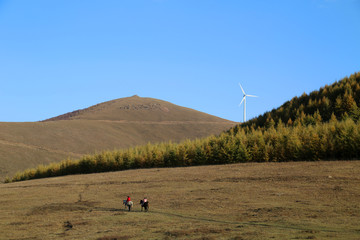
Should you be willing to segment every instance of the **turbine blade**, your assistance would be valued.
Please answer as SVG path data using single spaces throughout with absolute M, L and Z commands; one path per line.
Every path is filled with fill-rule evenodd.
M 242 104 L 246 97 L 244 96 L 242 100 L 239 105 L 240 106 Z
M 246 96 L 253 97 L 257 97 L 259 96 L 251 95 L 247 95 Z
M 246 95 L 240 83 L 239 84 L 239 85 L 244 95 Z

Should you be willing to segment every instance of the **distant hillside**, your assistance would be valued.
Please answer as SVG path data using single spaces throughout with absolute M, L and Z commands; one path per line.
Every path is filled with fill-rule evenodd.
M 91 154 L 105 150 L 121 149 L 144 144 L 168 141 L 179 142 L 186 139 L 200 138 L 219 133 L 235 125 L 233 122 L 191 109 L 175 105 L 165 101 L 149 98 L 134 96 L 98 104 L 89 108 L 69 113 L 40 122 L 28 122 L 18 123 L 0 122 L 0 178 L 37 165 L 60 161 L 67 158 L 78 158 L 85 154 Z
M 252 162 L 310 161 L 327 160 L 355 160 L 360 158 L 360 123 L 359 119 L 360 73 L 356 73 L 340 81 L 298 98 L 296 97 L 284 104 L 279 108 L 243 124 L 233 127 L 219 135 L 180 143 L 150 144 L 138 147 L 113 151 L 109 151 L 80 158 L 74 161 L 64 161 L 60 163 L 31 169 L 18 174 L 8 181 L 16 181 L 64 175 L 123 170 L 130 169 L 156 167 L 170 167 L 223 164 L 227 163 Z

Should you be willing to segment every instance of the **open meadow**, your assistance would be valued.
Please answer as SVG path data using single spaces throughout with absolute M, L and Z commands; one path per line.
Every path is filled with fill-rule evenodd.
M 99 174 L 77 175 L 5 184 L 0 184 L 0 239 L 240 239 L 360 239 L 360 161 L 328 161 L 320 162 L 251 163 L 179 168 L 163 168 L 132 170 Z M 135 205 L 131 212 L 125 211 L 121 201 L 130 195 Z M 138 202 L 145 196 L 149 199 L 150 207 L 149 212 L 141 212 Z

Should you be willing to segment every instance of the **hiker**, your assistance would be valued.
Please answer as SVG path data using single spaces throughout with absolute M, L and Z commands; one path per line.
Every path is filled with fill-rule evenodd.
M 127 206 L 130 212 L 132 205 L 133 207 L 133 202 L 131 200 L 130 195 L 129 197 L 128 195 L 126 200 L 123 200 L 123 203 L 126 209 Z
M 149 203 L 147 197 L 143 197 L 145 198 L 142 200 L 141 206 L 141 210 L 144 208 L 147 213 L 149 207 Z

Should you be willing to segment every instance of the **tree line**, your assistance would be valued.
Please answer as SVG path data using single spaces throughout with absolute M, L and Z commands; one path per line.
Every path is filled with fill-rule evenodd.
M 232 130 L 219 136 L 215 136 L 181 143 L 171 143 L 148 144 L 144 146 L 115 151 L 106 151 L 98 154 L 85 156 L 78 160 L 72 160 L 68 159 L 59 163 L 54 163 L 47 166 L 40 166 L 17 174 L 11 179 L 7 179 L 7 182 L 17 181 L 74 174 L 80 174 L 113 171 L 142 168 L 191 166 L 222 164 L 246 162 L 272 162 L 295 161 L 340 160 L 358 159 L 360 155 L 360 122 L 356 122 L 350 118 L 339 121 L 334 118 L 328 122 L 305 126 L 286 126 L 281 122 L 267 129 L 242 128 L 236 132 Z

